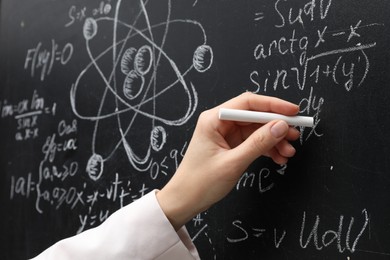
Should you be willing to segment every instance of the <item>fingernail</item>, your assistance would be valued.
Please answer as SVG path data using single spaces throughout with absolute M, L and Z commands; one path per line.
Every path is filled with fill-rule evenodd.
M 270 131 L 271 131 L 272 136 L 276 138 L 279 138 L 285 135 L 287 132 L 289 128 L 289 127 L 286 122 L 282 121 L 279 121 L 272 126 Z

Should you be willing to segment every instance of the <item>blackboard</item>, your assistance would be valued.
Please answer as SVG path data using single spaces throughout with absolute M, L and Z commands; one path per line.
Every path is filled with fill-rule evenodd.
M 267 158 L 260 158 L 250 166 L 232 192 L 221 202 L 188 223 L 187 227 L 203 259 L 390 259 L 390 142 L 389 127 L 390 37 L 389 24 L 390 2 L 385 0 L 239 0 L 140 0 L 80 0 L 2 0 L 0 4 L 0 107 L 1 259 L 23 259 L 34 256 L 58 240 L 98 225 L 116 210 L 156 188 L 161 188 L 171 177 L 182 158 L 200 112 L 246 91 L 278 97 L 300 104 L 300 114 L 314 116 L 315 128 L 300 128 L 301 137 L 295 144 L 298 154 L 285 165 L 276 165 Z

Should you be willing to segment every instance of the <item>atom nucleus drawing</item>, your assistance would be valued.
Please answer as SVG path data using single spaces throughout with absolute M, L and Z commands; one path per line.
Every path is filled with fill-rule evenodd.
M 118 0 L 114 9 L 114 17 L 85 18 L 83 29 L 86 49 L 90 61 L 80 73 L 71 88 L 70 97 L 73 112 L 81 119 L 95 122 L 92 137 L 92 153 L 85 169 L 92 180 L 98 180 L 103 173 L 104 163 L 113 156 L 119 147 L 123 147 L 130 163 L 138 172 L 150 169 L 152 152 L 160 152 L 167 140 L 166 126 L 179 126 L 185 124 L 192 116 L 197 108 L 198 98 L 195 87 L 187 78 L 191 71 L 203 73 L 211 68 L 213 61 L 213 50 L 207 43 L 206 34 L 201 24 L 195 20 L 171 18 L 172 5 L 171 0 L 135 0 L 124 1 Z M 189 33 L 196 42 L 177 39 L 181 32 Z M 168 113 L 172 105 L 180 106 L 180 114 L 172 119 L 172 113 Z M 168 99 L 173 97 L 177 104 L 171 104 Z M 159 11 L 151 16 L 147 10 Z M 129 132 L 138 137 L 129 139 Z M 171 32 L 175 32 L 176 37 L 172 37 Z

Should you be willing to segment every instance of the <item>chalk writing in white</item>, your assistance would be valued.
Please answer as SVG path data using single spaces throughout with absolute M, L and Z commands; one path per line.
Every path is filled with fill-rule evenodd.
M 26 56 L 24 66 L 24 70 L 30 69 L 30 73 L 31 77 L 35 77 L 35 71 L 40 69 L 40 80 L 44 81 L 45 77 L 50 74 L 55 64 L 58 63 L 62 65 L 65 65 L 71 60 L 74 50 L 73 44 L 67 43 L 62 47 L 59 46 L 53 38 L 51 42 L 51 47 L 45 49 L 42 42 L 40 42 L 33 48 L 28 50 Z
M 31 96 L 31 98 L 27 98 L 17 102 L 12 103 L 7 100 L 3 100 L 0 104 L 1 118 L 13 118 L 16 122 L 15 141 L 23 141 L 35 139 L 39 136 L 39 119 L 45 115 L 50 116 L 55 116 L 57 107 L 56 103 L 50 104 L 52 105 L 47 105 L 44 98 L 40 96 L 36 90 L 34 90 Z
M 370 69 L 370 59 L 367 51 L 376 47 L 376 42 L 372 41 L 363 44 L 364 34 L 360 31 L 364 28 L 384 25 L 378 23 L 364 24 L 364 20 L 359 20 L 355 24 L 351 24 L 348 29 L 334 29 L 327 25 L 322 25 L 314 35 L 308 33 L 306 29 L 309 24 L 314 23 L 326 22 L 332 9 L 333 0 L 311 0 L 299 7 L 287 0 L 275 0 L 273 15 L 278 19 L 274 26 L 275 35 L 278 31 L 291 28 L 290 33 L 277 38 L 268 42 L 260 42 L 253 48 L 253 56 L 259 67 L 250 73 L 249 78 L 254 87 L 251 91 L 256 93 L 290 89 L 295 88 L 306 96 L 299 102 L 301 108 L 300 112 L 314 117 L 315 121 L 312 129 L 301 128 L 301 144 L 313 136 L 320 137 L 324 134 L 319 129 L 321 118 L 321 114 L 326 102 L 325 98 L 315 94 L 320 85 L 333 85 L 342 87 L 348 92 L 358 88 L 364 84 Z M 261 65 L 284 56 L 284 66 L 274 69 L 263 69 Z M 326 49 L 327 43 L 335 39 L 340 39 L 344 37 L 344 47 L 337 49 L 331 49 L 319 52 L 319 48 Z M 265 15 L 255 11 L 256 21 L 263 19 Z M 287 56 L 295 58 L 290 65 Z M 308 86 L 311 93 L 305 95 Z
M 344 221 L 344 216 L 340 214 L 338 226 L 336 229 L 324 229 L 326 230 L 321 236 L 319 233 L 319 228 L 321 224 L 319 215 L 316 216 L 314 225 L 308 234 L 306 231 L 307 225 L 306 212 L 303 212 L 303 216 L 300 233 L 295 239 L 299 240 L 299 244 L 304 250 L 312 243 L 316 250 L 321 250 L 335 244 L 335 248 L 339 253 L 343 253 L 347 250 L 351 253 L 355 253 L 358 249 L 359 242 L 366 230 L 370 220 L 367 210 L 362 209 L 363 220 L 358 224 L 355 223 L 355 218 L 351 217 L 346 229 L 345 228 L 346 224 Z M 245 225 L 241 220 L 237 219 L 232 222 L 234 236 L 229 234 L 226 239 L 230 243 L 240 243 L 252 238 L 253 239 L 263 238 L 268 232 L 272 232 L 273 240 L 273 244 L 275 248 L 283 247 L 283 242 L 287 236 L 292 236 L 297 235 L 293 232 L 289 232 L 289 230 L 283 230 L 275 228 L 270 230 L 256 226 Z
M 99 5 L 95 8 L 91 8 L 86 6 L 79 6 L 73 5 L 69 8 L 68 15 L 70 21 L 64 25 L 66 26 L 64 27 L 68 27 L 74 24 L 79 21 L 80 22 L 84 21 L 87 17 L 95 17 L 104 15 L 105 16 L 109 14 L 112 10 L 111 0 L 107 0 L 109 1 L 100 1 Z

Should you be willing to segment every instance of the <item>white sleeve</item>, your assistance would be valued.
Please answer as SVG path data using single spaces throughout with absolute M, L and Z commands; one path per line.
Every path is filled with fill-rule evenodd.
M 59 260 L 72 259 L 143 259 L 176 260 L 189 260 L 200 259 L 197 251 L 185 227 L 176 232 L 160 207 L 156 197 L 156 191 L 152 191 L 142 198 L 115 212 L 103 223 L 99 226 L 72 237 L 60 241 L 55 244 L 37 256 L 34 260 L 53 259 Z

